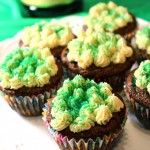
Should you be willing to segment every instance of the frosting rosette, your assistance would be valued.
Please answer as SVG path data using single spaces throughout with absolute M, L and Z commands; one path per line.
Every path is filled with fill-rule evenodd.
M 102 31 L 98 32 L 89 30 L 86 32 L 81 31 L 77 38 L 69 42 L 68 47 L 68 52 L 67 57 L 69 62 L 77 62 L 78 66 L 84 69 L 88 68 L 89 67 L 93 64 L 97 67 L 102 67 L 102 68 L 110 65 L 111 63 L 116 64 L 121 64 L 125 63 L 126 59 L 127 58 L 132 56 L 133 52 L 132 48 L 128 46 L 125 40 L 119 35 L 112 33 Z
M 76 75 L 72 80 L 66 79 L 68 80 L 65 80 L 61 88 L 58 90 L 56 95 L 52 101 L 52 105 L 51 112 L 52 118 L 50 124 L 50 126 L 54 129 L 58 131 L 60 131 L 68 127 L 69 127 L 70 131 L 77 133 L 83 131 L 88 130 L 96 124 L 102 125 L 106 125 L 112 117 L 114 112 L 119 112 L 123 107 L 124 109 L 124 104 L 117 96 L 112 93 L 112 89 L 110 85 L 106 82 L 102 82 L 98 84 L 92 80 L 86 79 L 85 79 L 80 75 Z
M 146 89 L 150 95 L 150 60 L 146 60 L 142 62 L 141 61 L 139 68 L 134 72 L 135 82 L 136 86 L 140 88 L 141 89 Z
M 22 33 L 20 39 L 23 44 L 23 45 L 35 48 L 45 48 L 47 47 L 51 49 L 61 46 L 66 46 L 70 40 L 71 40 L 75 37 L 74 36 L 68 24 L 64 23 L 58 24 L 60 23 L 55 22 L 51 22 L 41 21 L 42 22 L 36 23 L 34 25 L 26 27 L 22 30 Z
M 146 50 L 147 54 L 150 54 L 150 25 L 148 26 L 147 26 L 142 29 L 138 31 L 137 32 L 135 36 L 135 42 L 137 46 L 140 50 Z
M 87 24 L 89 28 L 94 28 L 95 30 L 99 30 L 104 29 L 102 30 L 113 32 L 118 29 L 125 26 L 129 23 L 133 22 L 133 19 L 131 15 L 128 11 L 128 9 L 122 6 L 118 6 L 113 2 L 111 1 L 106 4 L 107 3 L 102 3 L 102 2 L 97 4 L 90 8 L 89 12 L 89 16 L 85 17 L 84 24 Z
M 17 48 L 7 55 L 5 59 L 0 65 L 0 86 L 7 89 L 18 89 L 24 86 L 25 87 L 42 87 L 46 84 L 49 84 L 50 80 L 51 77 L 56 75 L 58 70 L 55 60 L 48 48 L 43 49 L 42 52 L 38 49 L 26 47 L 20 47 L 22 48 Z

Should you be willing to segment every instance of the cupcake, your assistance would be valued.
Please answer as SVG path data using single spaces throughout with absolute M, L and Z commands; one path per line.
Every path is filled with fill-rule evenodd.
M 146 60 L 142 62 L 141 62 L 138 68 L 132 71 L 131 72 L 127 78 L 126 83 L 126 89 L 125 89 L 127 96 L 129 99 L 131 103 L 131 105 L 135 114 L 135 115 L 141 124 L 145 127 L 149 129 L 150 129 L 150 60 Z
M 136 19 L 134 15 L 129 12 L 128 9 L 122 6 L 118 6 L 113 2 L 111 1 L 107 3 L 109 4 L 103 3 L 101 2 L 90 8 L 89 13 L 89 15 L 85 18 L 84 23 L 84 29 L 89 28 L 91 28 L 98 31 L 101 30 L 102 30 L 119 34 L 125 38 L 126 40 L 130 42 L 132 37 L 134 36 L 134 33 L 136 29 L 137 25 Z
M 69 79 L 65 80 L 61 88 L 57 92 L 56 96 L 54 97 L 45 104 L 43 115 L 43 119 L 50 132 L 56 141 L 60 148 L 60 149 L 64 149 L 71 150 L 75 149 L 79 150 L 80 149 L 84 150 L 91 149 L 110 149 L 118 137 L 122 133 L 126 120 L 126 107 L 121 97 L 116 93 L 112 93 L 112 89 L 110 85 L 105 82 L 102 82 L 98 84 L 92 80 L 85 79 L 80 75 L 76 75 L 74 79 L 70 80 Z
M 68 73 L 70 77 L 72 77 L 77 74 L 81 74 L 83 76 L 87 78 L 93 79 L 97 82 L 104 81 L 108 82 L 113 88 L 115 90 L 121 90 L 123 87 L 123 83 L 126 73 L 130 68 L 134 62 L 135 58 L 134 53 L 132 48 L 127 45 L 125 40 L 119 35 L 112 33 L 101 31 L 102 32 L 98 32 L 94 31 L 96 32 L 81 32 L 78 36 L 78 38 L 74 39 L 70 42 L 69 43 L 67 48 L 63 50 L 61 57 L 61 60 L 68 70 Z
M 147 59 L 150 59 L 150 25 L 145 27 L 144 28 L 137 31 L 135 35 L 135 43 L 137 51 L 136 50 L 137 56 L 137 61 L 140 62 Z
M 37 49 L 37 48 L 42 49 L 48 47 L 53 55 L 57 58 L 59 58 L 62 51 L 67 45 L 69 41 L 71 41 L 74 37 L 74 36 L 71 30 L 68 25 L 69 24 L 62 23 L 62 24 L 55 22 L 50 22 L 42 21 L 40 22 L 35 24 L 31 26 L 25 27 L 23 30 L 19 40 L 20 40 L 19 45 L 22 46 L 26 46 L 31 47 Z
M 41 115 L 42 110 L 43 106 L 47 99 L 51 97 L 57 88 L 58 89 L 61 83 L 62 77 L 62 71 L 63 73 L 62 66 L 58 63 L 56 63 L 54 58 L 48 48 L 46 48 L 41 51 L 41 50 L 25 47 L 20 47 L 22 48 L 17 48 L 7 55 L 5 59 L 0 65 L 0 89 L 4 97 L 12 109 L 13 109 L 22 115 L 27 116 L 34 116 Z

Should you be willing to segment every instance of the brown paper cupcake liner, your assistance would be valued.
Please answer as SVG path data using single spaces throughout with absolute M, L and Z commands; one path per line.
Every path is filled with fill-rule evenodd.
M 11 96 L 4 93 L 2 95 L 7 102 L 11 108 L 20 114 L 24 116 L 37 116 L 41 115 L 44 105 L 47 101 L 47 99 L 51 98 L 59 88 L 61 85 L 63 81 L 63 77 L 60 82 L 52 89 L 51 90 L 50 92 L 45 91 L 44 93 L 41 93 L 35 96 L 36 95 L 30 96 Z
M 135 115 L 139 121 L 145 128 L 150 129 L 150 108 L 144 107 L 144 106 L 137 102 L 132 98 L 128 99 L 130 100 L 133 111 Z
M 78 142 L 73 138 L 69 140 L 67 137 L 68 136 L 64 136 L 56 131 L 52 128 L 50 127 L 49 123 L 46 118 L 46 112 L 48 108 L 48 104 L 46 103 L 44 108 L 43 109 L 43 118 L 42 118 L 46 126 L 61 150 L 108 150 L 112 148 L 115 144 L 121 135 L 127 119 L 127 113 L 122 124 L 121 125 L 121 129 L 120 129 L 115 133 L 111 133 L 107 136 L 106 134 L 103 138 L 97 137 L 96 140 L 90 139 L 88 139 L 88 141 L 83 140 L 85 139 L 80 139 Z

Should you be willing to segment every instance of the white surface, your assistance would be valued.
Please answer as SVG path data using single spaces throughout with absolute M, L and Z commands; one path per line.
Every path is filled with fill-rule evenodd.
M 49 133 L 49 132 L 45 126 L 41 116 L 37 117 L 25 117 L 21 116 L 17 113 L 11 109 L 4 99 L 0 97 L 0 121 L 1 119 L 0 126 L 0 150 L 59 150 L 56 143 L 55 142 Z M 134 115 L 130 112 L 129 111 L 128 119 L 123 133 L 122 136 L 115 147 L 114 146 L 114 150 L 148 150 L 150 146 L 150 130 L 147 130 L 141 127 Z M 4 56 L 11 50 L 7 48 L 9 47 L 16 47 L 16 43 L 13 43 L 16 41 L 16 37 L 0 43 L 0 60 L 2 60 L 3 56 Z M 148 24 L 143 19 L 138 19 L 139 25 L 140 23 L 140 28 Z

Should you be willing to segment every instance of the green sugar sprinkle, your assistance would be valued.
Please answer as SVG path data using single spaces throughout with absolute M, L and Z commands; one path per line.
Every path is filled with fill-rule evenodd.
M 150 60 L 146 60 L 142 62 L 141 62 L 139 67 L 134 73 L 136 87 L 137 85 L 139 88 L 147 90 L 150 95 Z
M 123 103 L 117 97 L 112 94 L 112 89 L 109 84 L 105 83 L 102 82 L 98 84 L 93 81 L 94 80 L 84 79 L 81 75 L 77 75 L 71 80 L 68 79 L 64 81 L 63 85 L 57 92 L 56 96 L 53 100 L 52 103 L 52 109 L 51 111 L 53 119 L 52 118 L 51 125 L 52 127 L 57 130 L 62 130 L 68 126 L 70 127 L 70 130 L 74 132 L 78 132 L 83 131 L 88 129 L 95 124 L 95 122 L 99 123 L 100 124 L 106 124 L 112 116 L 112 112 L 120 111 L 121 110 L 119 109 L 123 107 Z M 99 119 L 99 115 L 100 117 L 105 111 L 105 116 Z M 60 120 L 59 116 L 61 114 L 62 118 Z
M 54 75 L 52 71 L 56 72 L 54 74 L 56 74 L 57 70 L 57 66 L 56 69 L 54 68 L 56 65 L 53 57 L 49 51 L 48 49 L 43 49 L 42 54 L 40 50 L 38 50 L 31 48 L 25 47 L 21 47 L 23 48 L 18 48 L 16 49 L 6 56 L 5 60 L 0 64 L 0 83 L 4 88 L 17 89 L 23 86 L 30 87 L 36 87 L 34 86 L 40 87 L 44 85 L 45 84 L 49 83 L 49 78 Z

